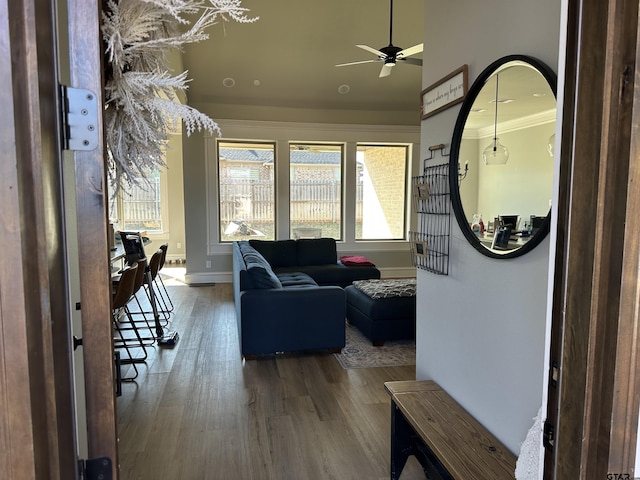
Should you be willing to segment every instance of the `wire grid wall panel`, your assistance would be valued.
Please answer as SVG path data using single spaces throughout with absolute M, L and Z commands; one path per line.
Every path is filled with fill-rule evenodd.
M 412 200 L 413 208 L 417 215 L 418 232 L 410 232 L 413 265 L 417 268 L 441 275 L 448 275 L 450 238 L 450 212 L 451 208 L 449 180 L 449 164 L 444 164 L 424 167 L 424 175 L 412 177 Z

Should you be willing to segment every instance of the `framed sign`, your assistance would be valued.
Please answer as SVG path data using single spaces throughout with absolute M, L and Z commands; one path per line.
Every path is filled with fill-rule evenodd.
M 424 89 L 421 93 L 421 119 L 425 119 L 464 100 L 468 90 L 468 65 L 465 64 L 430 86 Z

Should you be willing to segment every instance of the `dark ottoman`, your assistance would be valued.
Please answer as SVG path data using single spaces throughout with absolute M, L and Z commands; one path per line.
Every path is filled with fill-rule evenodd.
M 347 307 L 347 320 L 361 331 L 375 346 L 381 346 L 388 340 L 415 339 L 416 300 L 415 293 L 416 283 L 415 279 L 383 279 L 381 280 L 364 280 L 354 281 L 352 285 L 345 288 Z

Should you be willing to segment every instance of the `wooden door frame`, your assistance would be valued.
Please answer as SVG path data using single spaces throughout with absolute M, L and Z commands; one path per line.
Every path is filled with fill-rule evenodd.
M 95 150 L 74 152 L 76 205 L 81 307 L 87 424 L 88 454 L 90 459 L 107 458 L 112 461 L 112 479 L 118 479 L 117 431 L 112 313 L 108 227 L 106 151 L 102 113 L 102 108 L 98 108 L 97 128 L 100 133 L 98 146 Z M 85 89 L 94 92 L 98 106 L 104 106 L 103 49 L 100 29 L 102 9 L 102 0 L 67 0 L 70 69 L 71 87 Z
M 558 238 L 552 320 L 552 359 L 559 367 L 557 388 L 550 387 L 548 419 L 555 428 L 554 448 L 545 455 L 545 478 L 568 479 L 607 478 L 607 473 L 634 476 L 640 392 L 638 348 L 639 319 L 640 211 L 640 149 L 638 145 L 640 91 L 637 84 L 638 0 L 569 0 L 568 18 L 563 131 L 561 146 L 561 186 L 558 220 Z
M 0 267 L 0 478 L 65 479 L 75 478 L 79 475 L 72 386 L 72 350 L 63 206 L 60 107 L 56 50 L 57 45 L 55 0 L 0 0 L 0 109 L 6 117 L 0 127 L 0 147 L 3 151 L 0 166 L 0 241 L 5 250 Z M 108 457 L 112 463 L 112 478 L 118 479 L 109 255 L 106 214 L 106 183 L 104 144 L 102 136 L 97 150 L 74 153 L 76 183 L 82 314 L 89 458 Z M 67 0 L 69 15 L 60 23 L 68 25 L 71 87 L 88 89 L 96 94 L 98 105 L 103 105 L 100 27 L 101 1 Z M 102 132 L 102 110 L 98 108 L 97 128 Z

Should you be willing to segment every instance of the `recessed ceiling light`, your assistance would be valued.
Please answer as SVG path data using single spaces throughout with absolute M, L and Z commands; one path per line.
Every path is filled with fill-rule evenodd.
M 473 109 L 473 107 L 470 111 L 473 113 L 481 113 L 487 111 L 487 109 L 483 108 L 477 108 Z
M 536 97 L 542 97 L 546 96 L 546 93 L 534 93 L 533 96 Z
M 257 79 L 253 81 L 253 85 L 256 86 L 260 86 L 261 83 L 260 80 Z
M 349 93 L 350 91 L 350 86 L 346 84 L 343 84 L 338 87 L 338 92 L 343 95 Z
M 225 87 L 230 88 L 234 86 L 235 85 L 235 81 L 233 78 L 227 77 L 222 82 Z

